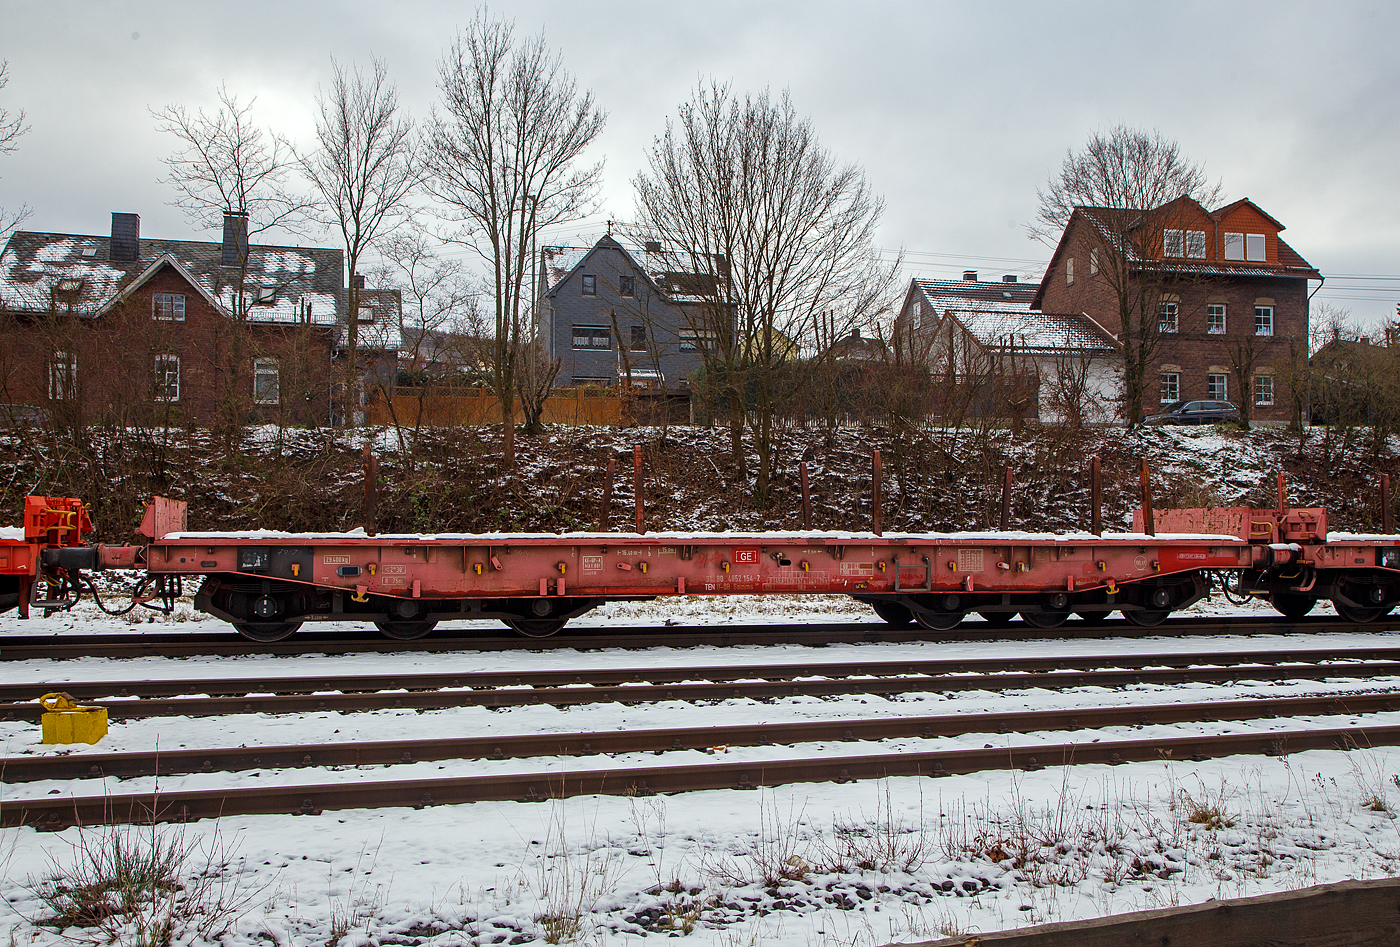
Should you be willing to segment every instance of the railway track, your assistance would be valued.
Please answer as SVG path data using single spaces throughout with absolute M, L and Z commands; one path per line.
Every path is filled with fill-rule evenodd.
M 1260 681 L 1400 677 L 1400 646 L 1352 649 L 1302 649 L 904 661 L 875 661 L 699 667 L 633 668 L 223 679 L 123 680 L 62 683 L 15 683 L 0 685 L 0 720 L 37 720 L 42 711 L 37 700 L 44 692 L 61 689 L 80 701 L 104 700 L 112 719 L 263 713 L 347 712 L 383 709 L 438 709 L 452 707 L 564 706 L 615 702 L 638 703 L 672 700 L 695 702 L 743 698 L 762 700 L 794 696 L 880 695 L 1033 688 L 1050 689 Z
M 1275 718 L 1373 714 L 1400 709 L 1400 694 L 1349 694 L 1147 705 L 1087 707 L 1070 709 L 813 721 L 749 725 L 466 737 L 423 740 L 333 743 L 13 757 L 5 759 L 0 780 L 7 783 L 98 778 L 128 778 L 287 768 L 381 766 L 450 760 L 491 760 L 707 750 L 718 748 L 961 736 L 971 733 L 1027 733 L 1208 722 L 1248 721 Z
M 327 810 L 440 805 L 493 800 L 537 801 L 579 795 L 647 795 L 711 789 L 748 790 L 797 782 L 850 781 L 905 776 L 944 776 L 1000 769 L 1032 770 L 1054 765 L 1112 764 L 1169 760 L 1198 760 L 1244 754 L 1279 756 L 1306 750 L 1400 745 L 1400 725 L 1281 730 L 1248 733 L 1046 744 L 760 761 L 687 763 L 674 765 L 455 777 L 434 777 L 269 787 L 171 791 L 74 797 L 50 795 L 34 799 L 9 799 L 0 813 L 0 826 L 31 825 L 45 829 L 115 822 L 178 821 L 244 815 L 281 814 L 318 814 Z
M 1054 629 L 1042 629 L 1018 620 L 1000 627 L 973 620 L 946 632 L 913 627 L 896 628 L 882 622 L 778 625 L 735 625 L 718 629 L 682 626 L 639 626 L 631 628 L 572 626 L 549 638 L 522 639 L 519 635 L 464 629 L 439 629 L 427 637 L 408 641 L 389 639 L 374 631 L 303 631 L 279 642 L 253 642 L 231 631 L 121 635 L 62 634 L 34 636 L 0 634 L 0 661 L 89 657 L 208 656 L 391 653 L 429 653 L 466 650 L 481 651 L 547 650 L 557 648 L 596 649 L 796 644 L 816 646 L 841 643 L 1076 639 L 1114 637 L 1182 637 L 1211 635 L 1314 634 L 1364 631 L 1380 633 L 1400 630 L 1400 615 L 1390 615 L 1365 625 L 1321 615 L 1292 620 L 1282 617 L 1171 618 L 1157 626 L 1143 627 L 1118 619 L 1095 623 L 1074 619 Z

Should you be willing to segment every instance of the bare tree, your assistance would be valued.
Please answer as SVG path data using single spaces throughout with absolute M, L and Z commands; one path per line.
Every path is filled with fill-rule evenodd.
M 494 335 L 490 361 L 492 382 L 502 413 L 504 464 L 513 467 L 515 375 L 520 349 L 531 337 L 529 308 L 535 292 L 526 279 L 538 230 L 586 216 L 599 183 L 602 165 L 580 166 L 581 155 L 602 131 L 605 118 L 589 91 L 581 91 L 540 35 L 518 41 L 512 25 L 488 19 L 483 12 L 457 37 L 439 69 L 443 113 L 434 112 L 428 137 L 429 190 L 445 205 L 446 220 L 460 228 L 451 238 L 475 250 L 489 267 L 494 296 Z
M 798 116 L 786 92 L 774 102 L 767 91 L 740 98 L 724 85 L 701 85 L 650 151 L 650 170 L 635 179 L 641 226 L 686 256 L 706 305 L 696 309 L 707 383 L 720 385 L 730 404 L 731 450 L 741 472 L 745 466 L 740 436 L 745 419 L 753 430 L 757 464 L 753 494 L 761 501 L 768 498 L 773 468 L 774 420 L 800 346 L 811 343 L 821 313 L 839 313 L 843 324 L 836 334 L 867 320 L 884 305 L 893 270 L 881 267 L 873 252 L 873 233 L 883 211 L 883 201 L 871 192 L 859 167 L 841 164 L 820 144 L 809 120 Z
M 348 423 L 354 423 L 359 387 L 359 288 L 355 279 L 362 257 L 374 241 L 394 231 L 412 214 L 408 199 L 420 180 L 412 120 L 400 110 L 396 88 L 389 82 L 384 61 L 373 57 L 368 76 L 357 67 L 350 71 L 332 59 L 332 89 L 318 94 L 317 149 L 301 158 L 301 168 L 320 196 L 319 216 L 339 230 L 346 249 L 349 277 L 346 337 L 345 417 Z
M 1077 210 L 1090 212 L 1097 235 L 1090 252 L 1090 269 L 1102 275 L 1119 318 L 1123 362 L 1124 412 L 1130 427 L 1142 418 L 1144 394 L 1152 360 L 1161 342 L 1160 302 L 1164 291 L 1173 281 L 1180 283 L 1182 275 L 1148 262 L 1161 256 L 1160 236 L 1191 211 L 1180 198 L 1207 205 L 1219 202 L 1220 186 L 1209 181 L 1203 167 L 1184 158 L 1177 143 L 1152 132 L 1121 126 L 1093 135 L 1081 152 L 1068 154 L 1060 170 L 1038 194 L 1040 205 L 1036 220 L 1028 227 L 1031 236 L 1056 245 Z
M 380 284 L 400 290 L 403 302 L 398 323 L 392 327 L 374 326 L 382 334 L 389 328 L 398 339 L 380 338 L 379 343 L 387 347 L 393 340 L 399 355 L 398 377 L 380 384 L 403 451 L 412 470 L 413 458 L 426 416 L 428 398 L 459 380 L 463 372 L 463 359 L 471 359 L 482 329 L 478 302 L 479 293 L 463 273 L 460 262 L 439 257 L 425 233 L 412 224 L 381 241 L 377 247 L 384 260 Z M 408 443 L 395 396 L 401 380 L 417 395 L 412 430 L 412 446 Z
M 11 153 L 17 149 L 16 140 L 30 129 L 24 123 L 25 114 L 22 109 L 14 113 L 0 107 L 0 154 Z M 27 206 L 23 205 L 12 211 L 0 207 L 0 239 L 29 217 L 31 211 Z M 8 60 L 0 60 L 0 91 L 7 86 L 9 79 Z
M 293 227 L 303 219 L 310 202 L 288 188 L 288 179 L 296 163 L 293 151 L 284 139 L 255 125 L 252 114 L 255 99 L 243 104 L 224 86 L 218 92 L 219 107 L 210 113 L 202 109 L 192 114 L 182 105 L 170 105 L 152 113 L 158 130 L 176 137 L 176 151 L 165 161 L 170 174 L 166 180 L 179 194 L 174 202 L 196 224 L 207 229 L 223 227 L 228 214 L 244 229 L 233 241 L 238 263 L 232 271 L 232 285 L 225 301 L 233 318 L 228 330 L 228 354 L 220 423 L 229 450 L 233 431 L 242 425 L 252 392 L 246 381 L 245 364 L 252 355 L 246 330 L 254 300 L 247 287 L 252 236 L 274 228 Z

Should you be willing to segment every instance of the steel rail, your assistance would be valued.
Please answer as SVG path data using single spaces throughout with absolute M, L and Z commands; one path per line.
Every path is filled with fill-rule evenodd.
M 721 747 L 946 737 L 977 733 L 1021 733 L 1206 722 L 1242 721 L 1305 716 L 1393 712 L 1400 707 L 1400 694 L 1348 694 L 1244 700 L 905 717 L 858 718 L 749 725 L 467 737 L 438 739 L 71 754 L 60 756 L 11 756 L 0 762 L 0 779 L 7 783 L 90 778 L 126 778 L 286 768 L 388 765 L 449 760 L 504 759 L 699 750 Z
M 78 797 L 46 796 L 35 799 L 9 799 L 0 811 L 0 826 L 32 825 L 45 829 L 119 822 L 175 821 L 263 814 L 318 814 L 327 810 L 415 807 L 494 800 L 538 801 L 581 795 L 646 795 L 715 789 L 752 789 L 804 782 L 844 782 L 900 776 L 943 776 L 1001 769 L 1033 770 L 1055 765 L 1112 764 L 1147 761 L 1194 761 L 1243 754 L 1278 756 L 1308 750 L 1400 745 L 1400 725 L 1295 730 L 1204 736 L 863 755 L 810 759 L 693 763 L 656 767 L 619 767 L 580 771 L 347 782 L 337 785 L 310 785 L 136 793 Z
M 722 628 L 640 626 L 630 629 L 575 626 L 550 637 L 525 639 L 517 635 L 481 634 L 473 630 L 441 629 L 424 638 L 406 641 L 389 639 L 373 631 L 301 631 L 279 642 L 253 642 L 234 634 L 201 632 L 140 635 L 92 635 L 0 636 L 0 661 L 89 657 L 210 656 L 387 653 L 437 653 L 447 651 L 490 651 L 720 646 L 793 644 L 818 645 L 844 643 L 1094 639 L 1108 637 L 1175 637 L 1209 635 L 1264 634 L 1382 633 L 1400 630 L 1400 615 L 1390 615 L 1368 624 L 1356 624 L 1328 615 L 1292 620 L 1280 616 L 1267 618 L 1178 618 L 1147 628 L 1119 619 L 1093 624 L 1075 619 L 1055 629 L 1040 629 L 1019 621 L 998 628 L 976 620 L 946 632 L 912 627 L 896 628 L 880 622 L 780 625 L 739 625 Z
M 185 678 L 67 682 L 17 682 L 0 684 L 0 704 L 32 700 L 50 690 L 61 689 L 79 701 L 112 698 L 152 698 L 200 695 L 208 697 L 331 692 L 366 693 L 389 690 L 421 691 L 448 688 L 559 687 L 682 683 L 688 681 L 789 681 L 813 677 L 835 678 L 1023 672 L 1040 673 L 1073 669 L 1231 667 L 1246 665 L 1321 665 L 1327 662 L 1400 662 L 1400 645 L 1352 648 L 1304 648 L 1195 652 L 1168 652 L 878 661 L 860 661 L 659 667 L 615 667 L 562 670 L 512 670 L 359 675 L 313 675 L 273 677 Z M 1349 670 L 1351 663 L 1337 665 Z
M 829 677 L 820 666 L 806 666 L 806 674 L 818 679 L 738 680 L 697 683 L 646 682 L 589 686 L 583 673 L 576 674 L 583 686 L 507 686 L 480 689 L 376 690 L 343 678 L 335 692 L 275 694 L 276 681 L 266 681 L 260 693 L 237 696 L 147 698 L 110 701 L 105 704 L 111 719 L 132 719 L 179 715 L 202 716 L 248 713 L 352 712 L 385 709 L 439 709 L 465 706 L 490 708 L 535 705 L 568 706 L 617 702 L 626 704 L 672 700 L 694 702 L 744 698 L 762 700 L 794 696 L 828 697 L 856 694 L 883 695 L 977 690 L 1056 689 L 1090 686 L 1120 687 L 1144 684 L 1168 685 L 1311 679 L 1359 679 L 1400 677 L 1400 660 L 1352 663 L 1185 667 L 1152 667 L 1100 670 L 1049 670 L 1026 672 L 959 673 L 955 666 L 966 666 L 975 662 L 948 662 L 949 668 L 937 674 L 918 671 L 905 676 L 892 669 L 889 676 L 875 676 L 876 662 L 861 665 L 869 676 Z M 0 719 L 38 721 L 42 710 L 37 702 L 0 703 Z M 744 677 L 763 678 L 764 670 L 746 666 Z M 686 673 L 693 681 L 704 669 L 689 669 Z M 402 687 L 407 678 L 395 678 Z

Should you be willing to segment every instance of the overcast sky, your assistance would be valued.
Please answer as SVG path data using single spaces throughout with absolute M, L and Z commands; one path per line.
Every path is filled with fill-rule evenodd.
M 582 245 L 633 213 L 632 179 L 645 165 L 647 147 L 702 77 L 730 81 L 739 92 L 786 88 L 837 158 L 861 164 L 887 205 L 879 246 L 905 250 L 909 275 L 955 279 L 965 268 L 1038 280 L 1051 250 L 1025 236 L 1045 180 L 1091 133 L 1123 123 L 1162 131 L 1222 182 L 1228 199 L 1249 197 L 1288 228 L 1282 236 L 1328 278 L 1315 298 L 1372 323 L 1393 315 L 1400 298 L 1400 120 L 1400 4 L 1251 2 L 747 3 L 539 2 L 492 4 L 523 33 L 541 31 L 610 117 L 595 154 L 607 161 L 600 214 L 550 241 Z M 467 2 L 157 2 L 0 2 L 0 59 L 9 59 L 11 79 L 0 106 L 24 109 L 31 129 L 15 154 L 0 156 L 0 208 L 26 203 L 35 211 L 25 229 L 106 234 L 112 211 L 139 212 L 146 237 L 198 237 L 160 181 L 173 141 L 156 132 L 148 110 L 174 103 L 209 107 L 220 83 L 255 105 L 260 122 L 303 144 L 312 136 L 316 92 L 328 84 L 331 56 L 350 63 L 381 56 L 415 117 L 425 116 L 436 96 L 437 63 L 455 31 L 477 8 Z M 334 242 L 313 237 L 287 237 L 291 243 Z

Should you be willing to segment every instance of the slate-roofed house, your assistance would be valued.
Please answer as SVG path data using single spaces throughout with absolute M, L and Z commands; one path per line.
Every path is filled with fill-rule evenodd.
M 633 384 L 673 390 L 687 388 L 691 375 L 702 366 L 702 349 L 708 338 L 706 307 L 713 296 L 710 277 L 688 271 L 655 243 L 631 250 L 609 234 L 589 248 L 547 247 L 541 249 L 539 333 L 548 354 L 562 363 L 556 384 L 613 386 L 629 375 Z
M 342 250 L 249 244 L 245 218 L 228 215 L 222 243 L 141 238 L 138 215 L 117 213 L 109 236 L 16 231 L 0 255 L 0 403 L 67 412 L 74 420 L 108 415 L 135 422 L 156 415 L 200 426 L 218 420 L 264 418 L 323 423 L 332 420 L 334 361 L 344 348 L 347 308 Z M 397 291 L 365 290 L 356 315 L 372 372 L 390 372 L 400 305 Z
M 1156 325 L 1146 327 L 1151 340 L 1143 396 L 1144 412 L 1152 414 L 1157 405 L 1191 399 L 1230 400 L 1259 420 L 1278 422 L 1290 421 L 1295 407 L 1287 383 L 1294 351 L 1307 352 L 1309 280 L 1321 281 L 1320 273 L 1280 237 L 1283 225 L 1246 198 L 1211 211 L 1185 196 L 1155 209 L 1130 211 L 1085 207 L 1075 208 L 1031 304 L 1047 311 L 1083 311 L 1117 336 L 1124 332 L 1115 287 L 1120 284 L 1112 263 L 1122 260 L 1129 273 L 1120 285 L 1139 287 L 1148 311 L 1157 313 Z
M 1030 308 L 1037 287 L 1007 278 L 1000 282 L 979 281 L 972 270 L 960 281 L 912 279 L 896 321 L 896 331 L 912 341 L 917 359 L 943 387 L 944 411 L 975 416 L 1003 415 L 1055 423 L 1073 417 L 1082 422 L 1099 423 L 1111 420 L 1120 376 L 1119 348 L 1109 331 L 1083 313 L 1049 313 Z

